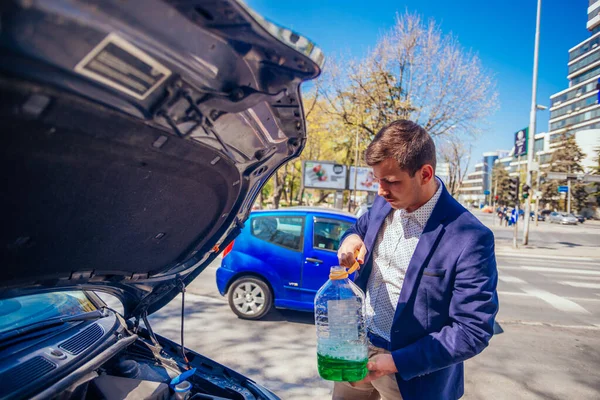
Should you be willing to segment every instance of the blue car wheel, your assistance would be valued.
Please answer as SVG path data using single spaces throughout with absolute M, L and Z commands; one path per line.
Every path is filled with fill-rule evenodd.
M 272 293 L 269 287 L 265 282 L 258 278 L 249 276 L 237 278 L 231 285 L 228 292 L 228 299 L 230 307 L 235 314 L 242 319 L 257 320 L 265 316 L 271 309 L 273 302 L 273 298 Z

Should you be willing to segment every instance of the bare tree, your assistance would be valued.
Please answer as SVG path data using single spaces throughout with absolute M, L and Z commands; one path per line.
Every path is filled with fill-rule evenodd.
M 448 181 L 446 187 L 450 194 L 455 197 L 457 196 L 460 186 L 466 175 L 469 165 L 471 151 L 471 147 L 466 145 L 463 141 L 455 139 L 457 140 L 448 140 L 438 144 L 438 153 L 440 161 L 447 164 L 449 173 Z
M 397 119 L 410 119 L 420 124 L 433 136 L 462 132 L 474 135 L 480 132 L 483 120 L 497 108 L 497 95 L 493 79 L 483 68 L 477 55 L 463 49 L 453 35 L 443 35 L 438 25 L 434 21 L 425 22 L 416 14 L 407 13 L 397 16 L 395 26 L 381 38 L 374 49 L 362 60 L 335 60 L 329 63 L 325 81 L 329 84 L 322 87 L 323 96 L 329 104 L 329 110 L 347 126 L 358 127 L 363 135 L 371 138 L 386 124 Z

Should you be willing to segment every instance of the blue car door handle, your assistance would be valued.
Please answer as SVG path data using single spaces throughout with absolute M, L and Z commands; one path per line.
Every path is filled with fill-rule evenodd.
M 323 263 L 323 260 L 322 260 L 315 258 L 308 257 L 307 259 L 306 257 L 306 261 L 315 263 L 320 264 L 318 263 Z

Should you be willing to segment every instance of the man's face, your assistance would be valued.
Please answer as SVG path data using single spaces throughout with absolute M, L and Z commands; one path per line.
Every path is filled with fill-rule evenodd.
M 423 188 L 421 181 L 419 171 L 412 178 L 407 171 L 401 169 L 396 160 L 389 158 L 380 163 L 373 166 L 374 175 L 379 182 L 379 189 L 378 194 L 384 198 L 395 209 L 406 209 L 410 211 L 420 201 Z

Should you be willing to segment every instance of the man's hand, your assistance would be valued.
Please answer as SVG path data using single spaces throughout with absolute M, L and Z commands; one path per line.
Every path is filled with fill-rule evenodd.
M 340 265 L 350 269 L 355 262 L 355 252 L 358 251 L 358 255 L 356 258 L 361 265 L 364 261 L 364 258 L 366 254 L 366 248 L 360 236 L 353 234 L 345 238 L 338 251 L 338 258 Z
M 368 383 L 374 380 L 386 375 L 390 375 L 398 372 L 391 354 L 380 354 L 373 356 L 367 365 L 369 372 L 367 376 L 363 380 L 355 382 L 349 382 L 352 386 L 364 384 Z

